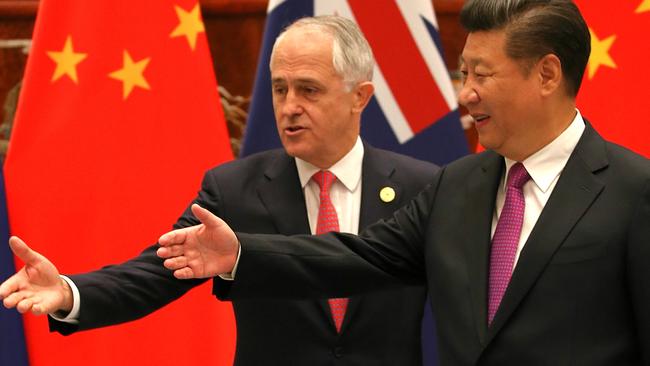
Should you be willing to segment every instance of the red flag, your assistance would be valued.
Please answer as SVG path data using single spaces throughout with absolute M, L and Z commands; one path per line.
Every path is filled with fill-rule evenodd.
M 41 0 L 40 6 L 10 148 L 5 167 L 9 212 L 12 232 L 52 260 L 62 273 L 79 273 L 133 257 L 167 231 L 196 193 L 205 169 L 232 158 L 225 124 L 197 0 L 166 0 L 144 1 L 116 0 Z M 234 322 L 230 305 L 215 301 L 207 284 L 192 291 L 181 299 L 144 319 L 119 326 L 79 333 L 68 337 L 48 333 L 45 317 L 25 316 L 26 334 L 31 365 L 232 365 L 234 350 Z
M 650 44 L 647 40 L 650 36 L 650 0 L 630 0 L 613 3 L 604 1 L 578 0 L 577 3 L 590 29 L 592 38 L 592 52 L 581 90 L 578 96 L 578 107 L 584 116 L 590 120 L 598 131 L 606 138 L 650 158 L 650 124 L 646 121 L 650 110 L 647 99 L 650 76 L 647 69 L 647 61 L 650 57 Z

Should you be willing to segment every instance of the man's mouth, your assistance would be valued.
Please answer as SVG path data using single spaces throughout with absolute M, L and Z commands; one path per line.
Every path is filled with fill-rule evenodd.
M 475 122 L 476 126 L 477 127 L 481 127 L 481 126 L 486 124 L 490 119 L 490 117 L 489 115 L 481 114 L 472 114 L 472 116 Z
M 290 126 L 285 128 L 284 130 L 286 135 L 294 135 L 304 130 L 304 127 L 296 125 L 294 126 Z

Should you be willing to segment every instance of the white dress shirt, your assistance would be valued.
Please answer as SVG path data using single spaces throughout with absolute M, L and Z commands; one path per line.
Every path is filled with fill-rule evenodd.
M 356 144 L 346 155 L 327 170 L 333 173 L 337 178 L 333 183 L 330 189 L 330 196 L 332 203 L 336 210 L 339 223 L 339 231 L 348 233 L 357 234 L 359 229 L 359 221 L 361 198 L 361 186 L 362 164 L 364 149 L 360 138 L 358 138 Z M 296 164 L 305 199 L 310 228 L 312 234 L 316 233 L 316 229 L 320 202 L 319 196 L 320 188 L 316 182 L 310 178 L 321 169 L 303 160 L 296 158 Z
M 575 118 L 566 130 L 550 143 L 526 159 L 522 162 L 531 178 L 523 187 L 525 205 L 524 218 L 514 264 L 513 265 L 513 272 L 522 250 L 545 205 L 549 198 L 571 154 L 575 148 L 585 128 L 585 123 L 580 113 L 577 109 Z M 495 210 L 493 215 L 491 237 L 494 235 L 498 219 L 504 205 L 506 192 L 505 188 L 507 175 L 510 169 L 516 162 L 505 157 L 506 170 L 502 176 L 497 193 Z

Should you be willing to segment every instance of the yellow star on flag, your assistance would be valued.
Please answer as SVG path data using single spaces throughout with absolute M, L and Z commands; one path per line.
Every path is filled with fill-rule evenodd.
M 109 77 L 119 80 L 123 82 L 123 99 L 127 98 L 135 86 L 148 90 L 150 90 L 150 87 L 146 79 L 144 78 L 143 73 L 151 58 L 146 58 L 135 63 L 126 49 L 123 54 L 123 65 L 122 69 L 117 70 L 109 74 Z
M 69 35 L 66 40 L 62 51 L 58 52 L 52 51 L 48 51 L 47 54 L 57 65 L 51 80 L 53 82 L 59 79 L 64 75 L 66 75 L 76 84 L 78 84 L 78 80 L 76 66 L 87 57 L 87 54 L 74 52 L 72 40 L 71 36 Z
M 588 67 L 589 79 L 593 79 L 595 74 L 601 65 L 613 68 L 617 67 L 614 61 L 610 56 L 609 51 L 616 38 L 615 34 L 602 40 L 597 37 L 594 31 L 590 28 L 589 30 L 591 35 L 591 54 L 588 63 Z
M 636 10 L 636 11 L 634 12 L 639 13 L 650 11 L 650 0 L 643 0 L 643 1 Z
M 195 48 L 198 34 L 205 31 L 204 24 L 201 19 L 199 3 L 198 2 L 190 12 L 186 11 L 178 6 L 174 6 L 176 12 L 179 20 L 178 26 L 174 29 L 170 35 L 171 38 L 185 36 L 187 39 L 192 50 L 196 49 Z

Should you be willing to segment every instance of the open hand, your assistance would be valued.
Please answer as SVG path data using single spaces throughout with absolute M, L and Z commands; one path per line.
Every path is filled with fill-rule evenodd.
M 165 259 L 164 266 L 169 269 L 174 271 L 174 276 L 180 279 L 203 278 L 213 277 L 222 274 L 231 273 L 236 261 L 239 249 L 239 243 L 234 233 L 226 223 L 206 209 L 194 204 L 191 208 L 193 214 L 200 220 L 202 224 L 172 231 L 161 236 L 159 240 L 160 247 L 157 252 L 158 257 Z
M 45 257 L 31 249 L 27 244 L 17 237 L 11 237 L 9 242 L 12 252 L 26 264 L 23 268 L 0 285 L 0 298 L 6 308 L 15 308 L 21 313 L 31 312 L 36 315 L 61 311 L 69 312 L 72 307 L 72 292 L 67 283 L 60 278 L 57 268 Z

